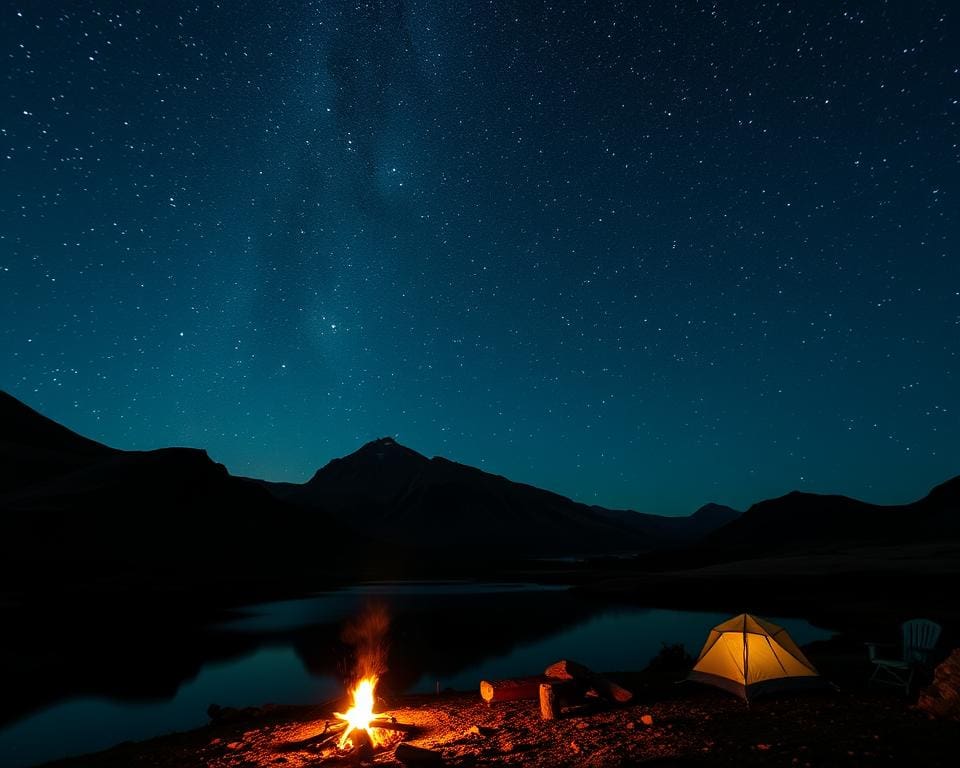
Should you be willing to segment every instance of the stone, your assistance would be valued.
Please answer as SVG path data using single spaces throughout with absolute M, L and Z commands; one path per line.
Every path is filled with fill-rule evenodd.
M 643 714 L 640 719 L 641 723 L 646 726 L 653 726 L 653 719 L 652 715 L 648 714 Z
M 924 689 L 920 693 L 917 705 L 919 709 L 936 718 L 960 721 L 960 647 L 953 650 L 947 658 L 936 667 L 932 684 Z
M 440 752 L 415 746 L 401 742 L 395 749 L 395 757 L 397 761 L 409 766 L 441 766 L 445 765 L 443 757 Z

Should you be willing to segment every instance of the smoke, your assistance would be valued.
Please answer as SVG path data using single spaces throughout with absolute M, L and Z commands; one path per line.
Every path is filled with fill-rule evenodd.
M 386 606 L 381 603 L 372 602 L 366 605 L 360 616 L 346 624 L 342 633 L 342 640 L 353 648 L 355 660 L 354 672 L 357 679 L 369 676 L 381 677 L 387 670 L 388 636 L 390 621 Z

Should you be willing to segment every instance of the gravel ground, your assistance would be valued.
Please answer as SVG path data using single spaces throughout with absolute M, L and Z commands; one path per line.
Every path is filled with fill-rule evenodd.
M 542 722 L 535 700 L 487 705 L 475 694 L 452 693 L 435 696 L 403 697 L 380 708 L 384 714 L 414 728 L 374 754 L 371 765 L 398 766 L 393 749 L 399 740 L 440 752 L 448 766 L 678 766 L 687 765 L 852 766 L 865 765 L 956 766 L 960 724 L 932 720 L 912 708 L 902 696 L 885 691 L 823 692 L 761 699 L 749 707 L 727 694 L 689 683 L 661 690 L 655 699 L 648 692 L 630 705 L 614 708 L 599 702 L 564 711 L 561 720 Z M 190 768 L 251 768 L 271 765 L 298 768 L 357 764 L 355 758 L 317 740 L 327 724 L 336 723 L 329 711 L 314 707 L 267 707 L 253 711 L 232 713 L 203 728 L 139 743 L 121 745 L 105 752 L 51 764 L 63 768 Z

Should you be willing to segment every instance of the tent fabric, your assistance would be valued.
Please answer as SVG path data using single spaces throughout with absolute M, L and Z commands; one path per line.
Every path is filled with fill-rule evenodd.
M 749 614 L 740 614 L 716 626 L 711 630 L 688 679 L 717 686 L 748 701 L 759 693 L 780 690 L 805 688 L 823 684 L 816 669 L 797 646 L 784 628 Z

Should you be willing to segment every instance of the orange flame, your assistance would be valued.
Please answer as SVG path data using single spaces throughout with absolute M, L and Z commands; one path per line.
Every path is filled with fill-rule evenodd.
M 353 745 L 350 735 L 356 730 L 365 731 L 369 736 L 374 747 L 384 746 L 389 739 L 383 730 L 370 725 L 376 716 L 374 712 L 375 691 L 377 676 L 369 676 L 361 679 L 354 688 L 352 692 L 353 704 L 346 713 L 334 713 L 336 717 L 346 722 L 347 726 L 340 738 L 338 744 L 338 748 L 345 749 Z

